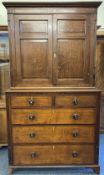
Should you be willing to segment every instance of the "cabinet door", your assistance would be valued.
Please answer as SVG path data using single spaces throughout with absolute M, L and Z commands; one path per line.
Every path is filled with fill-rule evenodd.
M 45 86 L 51 84 L 52 80 L 52 67 L 51 69 L 52 63 L 52 28 L 51 30 L 52 24 L 52 16 L 50 15 L 16 15 L 14 16 L 15 40 L 15 44 L 16 48 L 15 49 L 16 53 L 15 54 L 15 59 L 13 56 L 12 64 L 12 68 L 13 76 L 12 74 L 13 80 L 13 86 L 20 87 L 24 87 Z
M 91 67 L 90 56 L 91 56 L 90 51 L 90 27 L 89 22 L 90 24 L 90 18 L 86 16 L 88 15 L 83 15 L 77 14 L 79 15 L 67 14 L 63 15 L 59 14 L 61 15 L 54 15 L 54 24 L 53 22 L 54 28 L 54 57 L 53 61 L 54 69 L 54 79 L 53 77 L 54 84 L 59 85 L 84 86 L 88 86 L 91 82 L 91 75 L 90 77 L 91 72 L 90 71 Z

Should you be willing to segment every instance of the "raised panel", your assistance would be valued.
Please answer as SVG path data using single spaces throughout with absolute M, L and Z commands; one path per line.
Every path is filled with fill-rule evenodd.
M 79 40 L 72 39 L 66 40 L 66 39 L 64 40 L 58 40 L 57 53 L 58 51 L 58 78 L 83 78 L 84 70 L 85 66 L 84 49 L 84 40 L 77 39 Z
M 22 61 L 21 59 L 22 73 L 22 77 L 25 78 L 47 78 L 48 76 L 48 66 L 45 65 L 48 65 L 48 53 L 47 49 L 48 45 L 47 40 L 22 40 L 21 43 L 21 53 Z M 28 52 L 25 51 L 28 50 Z
M 35 33 L 33 32 L 37 33 L 41 32 L 44 33 L 42 32 L 47 33 L 47 31 L 48 25 L 47 27 L 48 22 L 47 24 L 48 21 L 37 20 L 35 21 L 20 21 L 20 32 L 23 33 Z
M 65 33 L 75 33 L 73 32 L 78 33 L 85 33 L 86 30 L 85 29 L 86 25 L 85 20 L 82 20 L 78 19 L 80 20 L 76 19 L 68 19 L 64 20 L 65 19 L 61 20 L 58 20 L 58 33 L 62 33 L 60 32 Z

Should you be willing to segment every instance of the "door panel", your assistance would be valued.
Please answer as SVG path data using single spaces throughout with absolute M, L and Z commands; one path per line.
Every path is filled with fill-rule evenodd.
M 85 21 L 83 20 L 72 20 L 68 19 L 70 20 L 66 19 L 68 20 L 58 20 L 58 34 L 60 32 L 64 33 L 62 32 L 69 33 L 74 33 L 72 32 L 80 33 L 85 32 Z
M 90 82 L 90 75 L 89 77 L 90 71 L 90 52 L 88 34 L 89 36 L 89 27 L 88 23 L 90 18 L 86 16 L 88 15 L 77 15 L 67 14 L 65 15 L 54 15 L 54 53 L 53 64 L 55 65 L 53 70 L 54 74 L 54 78 L 53 80 L 54 84 L 58 85 L 85 86 L 89 86 Z
M 47 21 L 46 20 L 42 21 L 43 20 L 39 20 L 35 21 L 21 21 L 20 24 L 20 32 L 23 33 L 41 33 L 42 32 L 47 33 L 48 32 L 47 29 L 48 25 L 47 27 Z
M 83 80 L 84 69 L 85 65 L 84 61 L 83 57 L 84 59 L 84 40 L 68 39 L 59 39 L 57 44 L 58 60 L 58 77 L 59 79 L 68 78 L 82 78 Z
M 39 86 L 42 84 L 44 86 L 48 86 L 52 84 L 52 34 L 52 16 L 50 15 L 15 15 L 15 30 L 16 36 L 15 34 L 16 42 L 16 50 L 15 65 L 19 65 L 15 68 L 15 78 L 14 86 L 24 87 Z
M 21 42 L 21 51 L 23 63 L 22 64 L 22 77 L 25 78 L 38 78 L 42 77 L 40 78 L 46 78 L 47 80 L 48 76 L 48 67 L 45 65 L 48 65 L 48 61 L 47 56 L 48 58 L 47 51 L 48 53 L 47 48 L 47 44 L 48 46 L 47 40 L 40 40 L 42 41 L 38 40 L 32 40 L 26 41 L 28 40 L 24 40 L 22 41 Z M 28 52 L 24 52 L 27 50 L 28 50 Z

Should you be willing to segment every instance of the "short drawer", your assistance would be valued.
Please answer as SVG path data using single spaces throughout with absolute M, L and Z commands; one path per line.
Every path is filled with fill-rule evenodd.
M 44 125 L 46 126 L 14 126 L 12 130 L 13 130 L 12 134 L 13 138 L 13 143 L 94 143 L 95 141 L 95 127 L 93 126 L 58 126 L 48 126 Z
M 94 164 L 95 162 L 95 149 L 94 145 L 65 145 L 59 144 L 61 145 L 45 145 L 39 146 L 41 145 L 29 146 L 14 146 L 13 149 L 13 165 L 61 165 L 82 164 L 80 165 L 87 164 Z
M 95 95 L 78 95 L 74 94 L 76 95 L 57 95 L 56 98 L 55 102 L 56 106 L 61 107 L 95 107 L 97 104 L 97 96 Z
M 52 103 L 52 99 L 51 96 L 11 96 L 11 106 L 14 107 L 18 107 L 16 108 L 20 107 L 18 108 L 27 107 L 51 107 Z
M 27 125 L 36 124 L 95 124 L 96 122 L 96 109 L 94 108 L 78 108 L 76 109 L 20 109 L 12 109 L 11 114 L 11 120 L 12 124 L 29 124 Z

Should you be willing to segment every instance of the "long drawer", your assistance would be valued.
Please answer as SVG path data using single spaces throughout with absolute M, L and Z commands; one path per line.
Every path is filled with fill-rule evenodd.
M 12 128 L 13 143 L 48 143 L 94 143 L 95 141 L 95 127 L 93 126 L 79 126 L 81 125 L 74 126 L 76 125 L 70 126 L 61 126 L 59 125 L 55 126 L 49 125 L 51 126 L 44 125 L 46 126 L 16 126 Z
M 39 146 L 41 145 L 37 145 L 33 146 L 14 146 L 13 149 L 13 164 L 16 165 L 60 165 L 83 164 L 94 164 L 95 162 L 95 149 L 94 145 L 45 145 Z
M 30 124 L 28 125 L 35 124 L 95 124 L 96 122 L 96 109 L 94 108 L 78 108 L 76 109 L 20 109 L 12 109 L 11 114 L 11 120 L 12 124 Z

